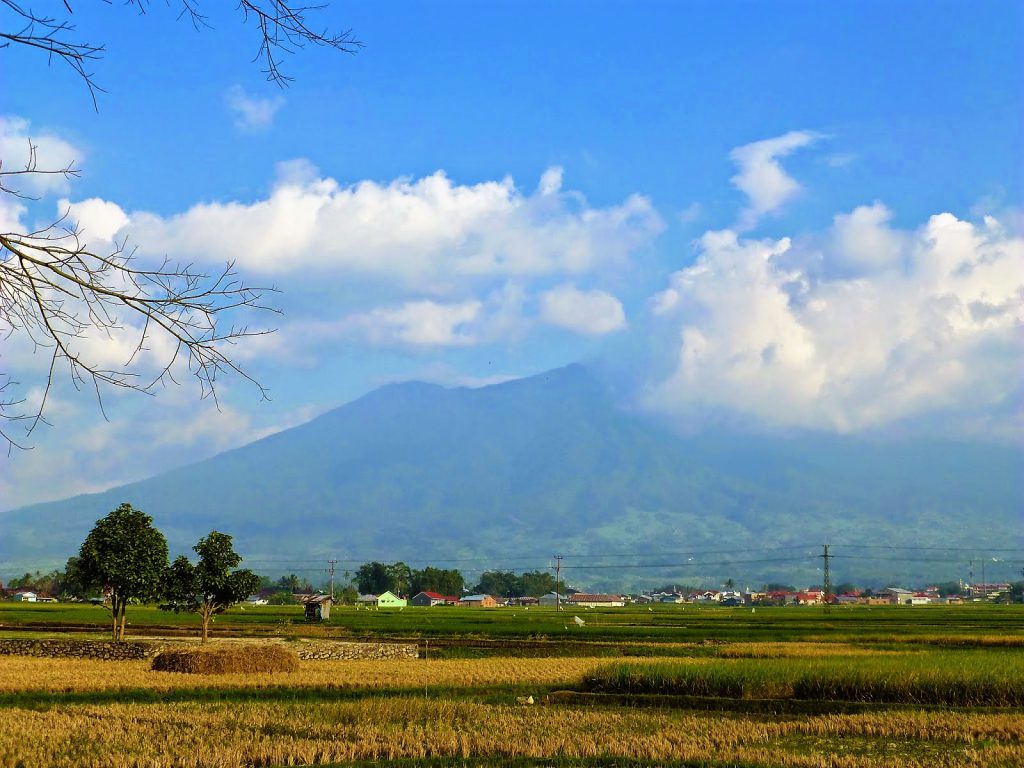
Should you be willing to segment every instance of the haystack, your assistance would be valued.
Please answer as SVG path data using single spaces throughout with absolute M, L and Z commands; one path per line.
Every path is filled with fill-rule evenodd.
M 265 644 L 219 644 L 206 646 L 166 650 L 153 657 L 152 670 L 197 674 L 293 672 L 299 669 L 299 658 L 295 652 L 277 645 Z

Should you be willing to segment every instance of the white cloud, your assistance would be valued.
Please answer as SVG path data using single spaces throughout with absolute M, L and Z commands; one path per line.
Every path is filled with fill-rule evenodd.
M 42 130 L 33 130 L 29 121 L 15 116 L 0 116 L 0 157 L 3 172 L 24 171 L 33 161 L 35 170 L 48 173 L 33 173 L 7 178 L 5 186 L 22 194 L 32 196 L 68 192 L 71 180 L 59 171 L 70 167 L 79 168 L 84 158 L 83 151 L 52 133 Z M 35 151 L 34 161 L 32 155 L 33 147 Z
M 984 411 L 1009 400 L 1016 386 L 1019 337 L 1024 319 L 1024 239 L 1007 234 L 992 218 L 977 226 L 946 213 L 934 216 L 916 232 L 898 232 L 887 227 L 888 211 L 877 203 L 836 218 L 819 272 L 797 266 L 791 240 L 746 240 L 729 231 L 707 232 L 701 239 L 697 262 L 671 276 L 669 287 L 652 299 L 652 311 L 671 329 L 673 354 L 670 374 L 661 378 L 649 393 L 648 405 L 687 417 L 707 407 L 745 414 L 769 425 L 858 431 L 948 409 Z
M 310 179 L 307 164 L 297 174 L 286 168 L 269 197 L 251 204 L 235 203 L 201 204 L 171 218 L 143 212 L 130 213 L 132 240 L 153 251 L 189 260 L 234 261 L 249 273 L 282 274 L 311 269 L 340 274 L 366 276 L 440 295 L 455 285 L 479 278 L 584 273 L 599 267 L 622 264 L 630 252 L 650 242 L 664 227 L 648 199 L 636 194 L 609 208 L 592 208 L 575 193 L 561 191 L 560 170 L 548 169 L 535 195 L 522 195 L 510 178 L 459 186 L 441 172 L 417 180 L 399 179 L 383 185 L 369 180 L 345 187 L 330 178 Z
M 377 308 L 365 313 L 354 315 L 340 321 L 340 327 L 344 332 L 365 338 L 370 344 L 386 346 L 398 344 L 418 347 L 463 346 L 473 344 L 476 340 L 469 327 L 480 315 L 482 303 L 476 299 L 452 304 L 445 304 L 425 300 L 404 303 L 398 306 Z
M 738 165 L 738 173 L 731 178 L 732 183 L 749 198 L 750 203 L 741 216 L 740 229 L 747 229 L 753 226 L 760 217 L 777 209 L 793 197 L 800 189 L 799 183 L 785 172 L 778 161 L 800 148 L 804 147 L 821 138 L 820 134 L 809 131 L 793 131 L 778 137 L 759 141 L 733 149 L 729 157 Z
M 874 271 L 891 268 L 900 268 L 908 255 L 907 250 L 912 240 L 907 234 L 893 230 L 888 226 L 892 213 L 882 204 L 877 202 L 869 206 L 861 206 L 848 214 L 840 214 L 834 217 L 832 240 L 832 254 L 838 266 L 857 272 Z
M 74 203 L 62 198 L 58 203 L 58 216 L 67 213 L 69 219 L 77 228 L 82 238 L 90 243 L 91 247 L 110 245 L 119 231 L 129 224 L 129 218 L 120 206 L 114 203 L 97 198 L 92 198 Z
M 598 290 L 581 291 L 569 282 L 541 294 L 540 313 L 542 320 L 551 325 L 569 330 L 579 334 L 595 336 L 608 334 L 626 327 L 625 314 L 621 302 L 611 294 Z
M 241 130 L 249 132 L 255 132 L 268 129 L 272 124 L 277 111 L 284 105 L 285 101 L 279 94 L 269 98 L 262 98 L 250 96 L 240 86 L 236 85 L 227 90 L 225 100 L 228 107 L 234 115 L 235 126 Z

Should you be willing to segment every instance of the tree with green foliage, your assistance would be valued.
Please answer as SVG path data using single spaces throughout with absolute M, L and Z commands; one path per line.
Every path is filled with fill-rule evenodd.
M 277 606 L 286 605 L 294 605 L 298 603 L 298 601 L 290 591 L 280 591 L 271 595 L 268 599 L 268 604 Z
M 479 583 L 473 588 L 476 592 L 505 597 L 522 597 L 526 596 L 539 597 L 555 590 L 555 580 L 552 574 L 544 571 L 536 570 L 525 572 L 518 576 L 513 571 L 487 571 L 482 574 Z
M 343 605 L 353 605 L 357 602 L 359 595 L 357 588 L 353 585 L 349 584 L 339 591 L 337 598 L 338 602 Z
M 378 561 L 361 564 L 355 573 L 355 580 L 360 594 L 371 594 L 376 595 L 388 590 L 390 586 L 388 569 L 387 565 Z
M 260 581 L 257 575 L 248 570 L 232 570 L 240 564 L 243 559 L 234 551 L 231 536 L 214 530 L 200 540 L 193 548 L 199 557 L 198 565 L 193 566 L 186 556 L 179 556 L 167 570 L 164 580 L 164 594 L 169 603 L 160 607 L 177 612 L 198 612 L 201 622 L 201 637 L 204 644 L 208 639 L 209 625 L 214 616 L 222 613 L 254 592 L 259 586 Z
M 280 587 L 282 590 L 286 590 L 290 593 L 295 594 L 303 593 L 304 594 L 313 592 L 313 587 L 308 578 L 301 578 L 293 573 L 289 575 L 280 577 L 274 586 Z
M 519 588 L 520 596 L 540 597 L 556 590 L 556 583 L 555 578 L 550 572 L 538 570 L 523 572 L 519 579 L 520 584 Z
M 519 579 L 512 571 L 486 571 L 481 574 L 479 582 L 473 587 L 473 591 L 480 594 L 486 594 L 503 597 L 518 597 L 521 585 Z
M 797 592 L 795 586 L 788 584 L 773 582 L 762 585 L 762 591 L 767 592 Z
M 463 576 L 458 569 L 442 569 L 428 566 L 420 570 L 413 570 L 410 589 L 410 595 L 415 595 L 424 591 L 430 591 L 446 595 L 460 596 L 465 585 Z
M 151 524 L 153 518 L 125 503 L 96 523 L 81 546 L 76 567 L 76 578 L 83 587 L 101 589 L 112 616 L 112 637 L 114 641 L 124 640 L 126 607 L 129 602 L 145 602 L 155 600 L 159 595 L 162 580 L 167 569 L 168 551 L 165 536 Z
M 390 564 L 374 561 L 360 566 L 355 575 L 355 581 L 361 593 L 378 595 L 386 591 L 390 591 L 396 595 L 408 595 L 412 582 L 413 572 L 408 565 L 400 561 Z

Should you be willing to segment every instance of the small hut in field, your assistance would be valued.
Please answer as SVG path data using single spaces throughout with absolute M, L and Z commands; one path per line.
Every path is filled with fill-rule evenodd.
M 307 621 L 312 621 L 317 622 L 329 620 L 331 607 L 333 603 L 333 598 L 329 595 L 314 595 L 305 602 L 304 616 Z

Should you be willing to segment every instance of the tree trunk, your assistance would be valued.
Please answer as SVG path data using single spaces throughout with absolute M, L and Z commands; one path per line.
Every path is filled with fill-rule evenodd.
M 116 594 L 111 596 L 112 638 L 113 643 L 118 641 L 118 615 L 119 603 Z
M 208 639 L 209 616 L 204 610 L 201 615 L 201 642 L 206 643 Z
M 124 641 L 125 630 L 126 608 L 126 600 L 123 600 L 121 606 L 120 629 L 120 633 L 119 640 Z

